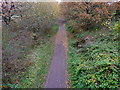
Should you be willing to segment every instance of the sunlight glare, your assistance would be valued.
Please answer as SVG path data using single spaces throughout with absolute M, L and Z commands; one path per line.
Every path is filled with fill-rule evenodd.
M 62 1 L 60 0 L 55 0 L 59 3 Z

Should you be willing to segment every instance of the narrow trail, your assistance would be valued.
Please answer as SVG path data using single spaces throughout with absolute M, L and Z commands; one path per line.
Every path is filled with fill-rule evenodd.
M 59 26 L 59 30 L 57 34 L 55 44 L 54 53 L 51 64 L 48 75 L 46 82 L 44 87 L 47 88 L 66 88 L 67 86 L 66 82 L 67 80 L 66 65 L 67 49 L 67 38 L 65 28 L 63 22 L 60 22 Z

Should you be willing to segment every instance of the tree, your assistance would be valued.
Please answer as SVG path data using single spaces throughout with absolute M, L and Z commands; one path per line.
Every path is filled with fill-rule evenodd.
M 61 4 L 61 8 L 64 8 L 63 13 L 64 16 L 68 24 L 69 23 L 74 29 L 75 31 L 76 29 L 76 32 L 83 30 L 92 30 L 93 28 L 98 29 L 96 28 L 101 28 L 105 22 L 111 19 L 112 15 L 112 11 L 109 4 L 106 2 L 66 2 Z
M 16 2 L 9 2 L 5 0 L 5 2 L 4 0 L 1 4 L 1 15 L 4 22 L 8 25 L 10 22 L 13 15 L 14 15 L 19 11 L 20 11 L 19 7 L 17 5 L 20 3 Z
M 113 4 L 111 5 L 114 9 L 115 13 L 113 19 L 118 20 L 120 17 L 120 1 L 118 2 L 111 3 Z

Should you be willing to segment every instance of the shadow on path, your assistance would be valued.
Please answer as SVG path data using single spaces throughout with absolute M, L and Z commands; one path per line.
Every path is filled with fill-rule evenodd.
M 54 53 L 51 64 L 48 75 L 46 82 L 44 87 L 47 88 L 65 88 L 67 87 L 66 80 L 67 82 L 66 73 L 66 64 L 67 48 L 67 38 L 65 29 L 63 21 L 61 20 L 59 24 L 59 30 L 57 34 L 55 44 Z

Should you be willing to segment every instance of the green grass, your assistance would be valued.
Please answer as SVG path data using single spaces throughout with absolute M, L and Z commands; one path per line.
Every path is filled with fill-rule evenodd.
M 34 46 L 36 47 L 32 50 L 30 51 L 33 52 L 25 57 L 28 58 L 33 62 L 32 66 L 30 66 L 27 70 L 27 72 L 23 73 L 23 77 L 22 75 L 23 79 L 20 82 L 20 83 L 14 86 L 17 88 L 41 88 L 45 86 L 43 85 L 46 79 L 48 72 L 49 67 L 50 65 L 50 61 L 51 63 L 54 47 L 53 43 L 50 39 L 51 37 L 57 33 L 58 29 L 58 25 L 57 24 L 53 27 L 53 31 L 52 29 L 51 34 L 45 37 L 45 40 L 41 40 L 42 44 L 37 46 Z
M 37 40 L 37 44 L 30 48 L 26 47 L 25 49 L 24 47 L 24 52 L 26 49 L 26 53 L 23 52 L 22 56 L 20 57 L 23 57 L 19 59 L 15 62 L 17 63 L 16 68 L 15 68 L 14 72 L 9 72 L 6 74 L 9 74 L 10 78 L 10 79 L 12 82 L 13 83 L 9 83 L 9 78 L 6 78 L 4 84 L 6 87 L 17 88 L 40 88 L 44 87 L 44 83 L 46 79 L 48 72 L 48 70 L 50 66 L 50 61 L 51 63 L 54 48 L 53 41 L 50 39 L 57 33 L 58 29 L 58 25 L 56 24 L 53 28 L 50 33 L 50 35 L 47 34 L 44 36 L 39 37 L 38 42 Z M 4 33 L 5 35 L 3 36 L 5 36 L 10 33 Z M 4 40 L 8 40 L 9 39 L 5 37 Z M 18 64 L 19 62 L 19 68 L 18 65 L 17 67 Z M 15 73 L 15 75 L 12 74 Z
M 119 58 L 118 48 L 119 50 L 118 41 L 118 33 L 115 32 L 117 31 L 112 30 L 108 30 L 104 31 L 102 30 L 100 31 L 95 31 L 91 32 L 87 31 L 84 31 L 79 34 L 78 34 L 74 37 L 70 39 L 69 40 L 69 44 L 68 63 L 69 67 L 68 65 L 69 78 L 70 86 L 74 88 L 118 88 L 120 87 L 119 84 L 120 84 L 119 82 L 120 78 L 119 80 L 120 67 Z M 89 47 L 85 48 L 80 48 L 74 47 L 75 42 L 83 37 L 87 37 L 85 36 L 91 36 L 95 38 L 94 40 Z M 76 51 L 81 50 L 79 53 Z
M 48 35 L 52 36 L 56 34 L 58 32 L 59 26 L 60 25 L 56 24 L 55 25 L 52 30 L 50 34 Z
M 38 46 L 36 47 L 34 48 L 36 49 L 31 50 L 31 54 L 27 55 L 26 58 L 28 58 L 33 61 L 32 62 L 33 64 L 26 70 L 28 70 L 27 73 L 23 73 L 23 74 L 22 78 L 23 77 L 19 84 L 18 84 L 14 87 L 19 88 L 38 88 L 43 87 L 43 84 L 46 78 L 46 76 L 48 72 L 48 70 L 52 56 L 53 52 L 53 46 L 52 42 L 48 41 L 47 43 L 43 44 L 43 47 Z

